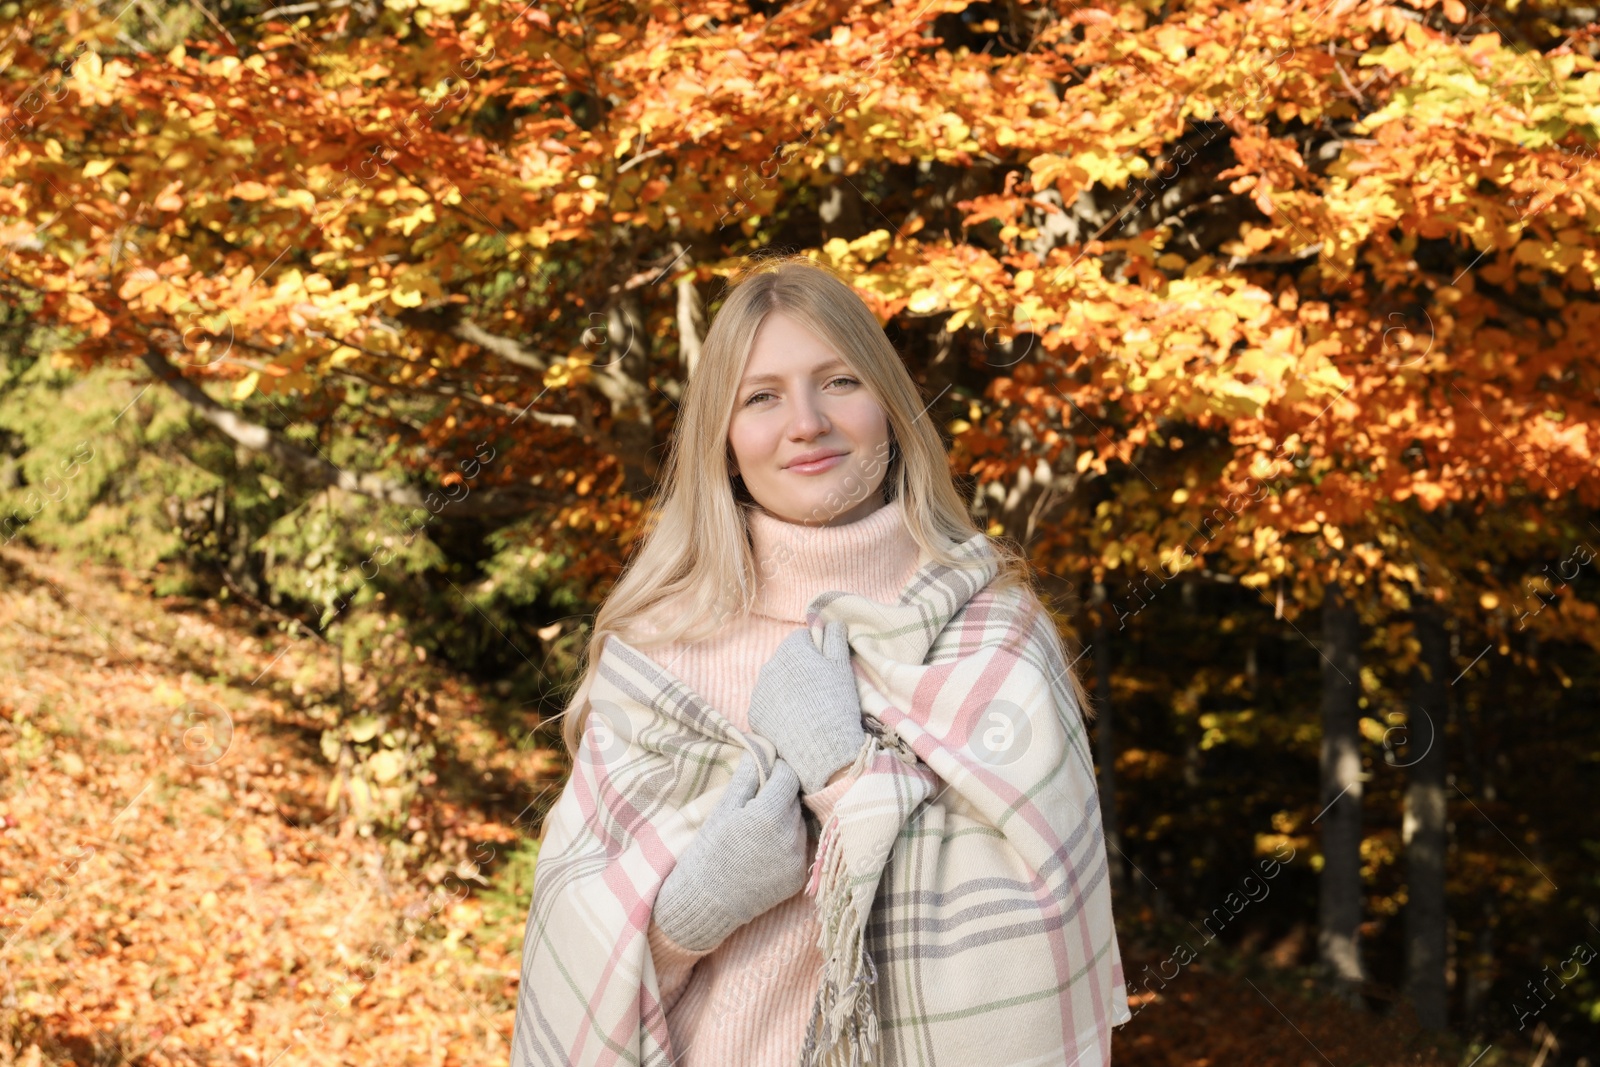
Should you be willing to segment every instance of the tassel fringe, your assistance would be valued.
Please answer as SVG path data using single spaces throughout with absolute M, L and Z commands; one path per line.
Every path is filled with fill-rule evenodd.
M 824 967 L 800 1059 L 801 1067 L 866 1067 L 878 1062 L 878 1022 L 873 996 L 877 977 L 875 965 L 865 948 L 865 931 L 877 879 L 864 879 L 853 885 L 838 836 L 839 819 L 834 813 L 823 832 L 805 892 L 815 898 L 822 930 L 818 945 L 824 958 Z M 851 768 L 857 773 L 870 763 L 880 746 L 871 734 Z

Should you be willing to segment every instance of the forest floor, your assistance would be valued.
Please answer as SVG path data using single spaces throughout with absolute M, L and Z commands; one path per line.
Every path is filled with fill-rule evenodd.
M 207 1064 L 501 1067 L 508 1062 L 523 928 L 531 882 L 533 817 L 560 787 L 560 761 L 546 750 L 513 750 L 493 728 L 498 699 L 457 678 L 443 680 L 434 695 L 441 722 L 436 764 L 447 768 L 411 838 L 357 833 L 326 804 L 336 773 L 320 751 L 317 695 L 337 690 L 336 659 L 326 644 L 290 637 L 258 609 L 237 602 L 150 596 L 126 573 L 12 545 L 0 554 L 0 1064 Z M 1225 958 L 1219 948 L 1187 966 L 1158 993 L 1135 996 L 1135 1020 L 1115 1031 L 1113 1059 L 1137 1067 L 1462 1065 L 1473 1051 L 1422 1042 L 1403 1018 L 1374 1016 L 1316 998 L 1302 974 Z M 1132 917 L 1120 940 L 1129 983 L 1164 956 Z M 198 725 L 217 746 L 209 755 L 184 745 Z

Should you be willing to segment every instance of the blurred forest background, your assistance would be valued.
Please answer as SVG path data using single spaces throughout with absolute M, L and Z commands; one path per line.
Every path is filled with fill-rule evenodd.
M 1133 1019 L 1114 1036 L 1119 1064 L 1584 1065 L 1600 1060 L 1600 835 L 1594 786 L 1600 763 L 1600 478 L 1600 67 L 1593 5 L 1459 0 L 856 0 L 91 0 L 0 4 L 0 1064 L 504 1064 L 538 832 L 567 770 L 555 729 L 591 617 L 630 551 L 686 381 L 729 274 L 750 254 L 799 251 L 839 270 L 872 306 L 923 389 L 979 524 L 1025 548 L 1100 710 L 1094 730 Z

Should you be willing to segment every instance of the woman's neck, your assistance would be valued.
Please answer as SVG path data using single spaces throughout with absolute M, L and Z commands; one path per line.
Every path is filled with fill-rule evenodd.
M 804 625 L 806 607 L 820 592 L 839 591 L 856 594 L 884 603 L 894 603 L 920 562 L 922 552 L 905 524 L 903 502 L 897 498 L 855 522 L 832 526 L 809 526 L 787 522 L 758 507 L 747 512 L 756 571 L 757 596 L 754 610 L 756 614 Z

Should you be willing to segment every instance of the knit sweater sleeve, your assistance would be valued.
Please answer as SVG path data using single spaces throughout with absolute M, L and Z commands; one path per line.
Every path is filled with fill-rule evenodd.
M 713 950 L 695 952 L 680 946 L 664 933 L 652 917 L 647 930 L 647 937 L 657 975 L 664 1011 L 671 1012 L 687 986 L 695 964 Z

